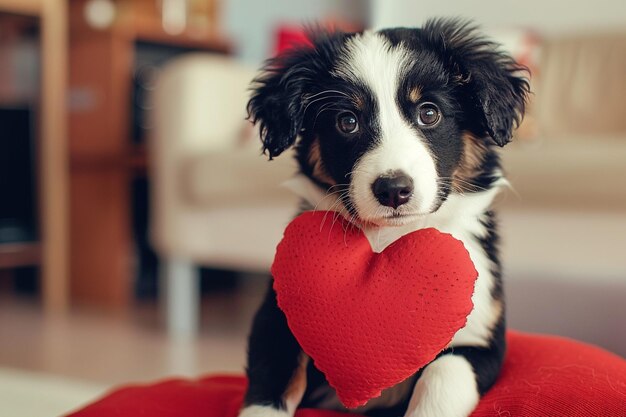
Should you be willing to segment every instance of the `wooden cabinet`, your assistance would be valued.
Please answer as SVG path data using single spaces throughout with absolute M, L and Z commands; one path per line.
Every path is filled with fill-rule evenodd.
M 132 76 L 137 44 L 144 42 L 196 50 L 227 53 L 231 46 L 217 35 L 213 1 L 189 2 L 189 4 L 206 3 L 207 23 L 202 31 L 192 27 L 175 35 L 169 34 L 164 30 L 155 1 L 116 1 L 116 18 L 106 29 L 93 29 L 85 19 L 86 0 L 72 0 L 70 4 L 69 69 L 69 84 L 70 213 L 71 287 L 72 299 L 79 303 L 119 309 L 124 309 L 131 304 L 134 257 L 133 237 L 131 230 L 131 181 L 134 174 L 146 172 L 145 146 L 132 141 Z
M 0 12 L 37 17 L 40 23 L 41 43 L 41 78 L 37 150 L 39 218 L 40 228 L 40 244 L 16 244 L 0 248 L 0 266 L 12 266 L 36 263 L 41 264 L 41 273 L 44 305 L 47 311 L 56 312 L 66 310 L 68 303 L 67 200 L 67 172 L 66 119 L 65 100 L 67 73 L 67 15 L 66 2 L 62 0 L 0 0 Z

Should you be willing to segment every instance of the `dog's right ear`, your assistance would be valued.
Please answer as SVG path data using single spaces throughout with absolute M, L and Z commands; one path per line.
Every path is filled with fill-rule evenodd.
M 293 145 L 302 127 L 304 115 L 303 96 L 311 83 L 311 71 L 307 68 L 312 48 L 305 47 L 300 49 L 294 49 L 267 61 L 260 76 L 254 79 L 252 87 L 253 93 L 247 105 L 248 117 L 254 124 L 259 123 L 261 139 L 263 144 L 263 152 L 268 153 L 271 160 Z
M 529 74 L 527 68 L 519 64 L 508 54 L 499 49 L 499 45 L 482 37 L 471 22 L 446 18 L 429 20 L 422 30 L 428 42 L 443 58 L 462 95 L 472 109 L 470 120 L 479 121 L 477 128 L 481 130 L 480 134 L 486 134 L 500 147 L 511 141 L 514 128 L 518 126 L 524 114 L 526 103 L 530 93 Z

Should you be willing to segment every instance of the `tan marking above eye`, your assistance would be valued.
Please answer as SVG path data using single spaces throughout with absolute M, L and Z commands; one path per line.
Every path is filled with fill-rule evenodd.
M 415 104 L 421 99 L 422 95 L 422 91 L 421 87 L 417 86 L 416 87 L 412 87 L 409 91 L 409 93 L 408 97 L 411 102 Z
M 365 106 L 365 103 L 364 98 L 357 94 L 354 94 L 351 96 L 355 106 L 358 110 L 364 110 Z

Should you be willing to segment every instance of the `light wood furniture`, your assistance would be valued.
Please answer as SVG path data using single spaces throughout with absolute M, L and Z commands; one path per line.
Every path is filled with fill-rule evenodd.
M 67 15 L 66 2 L 62 0 L 0 0 L 0 11 L 40 17 L 42 45 L 40 130 L 39 151 L 39 183 L 41 238 L 41 248 L 35 244 L 6 246 L 0 253 L 0 262 L 12 265 L 35 262 L 40 255 L 42 276 L 43 299 L 46 310 L 50 312 L 61 312 L 67 309 L 69 303 L 68 281 L 67 164 L 67 137 L 65 103 L 66 99 L 67 55 Z
M 132 143 L 132 74 L 137 41 L 224 53 L 230 49 L 229 44 L 212 31 L 197 33 L 185 32 L 172 36 L 163 30 L 152 0 L 116 1 L 117 13 L 112 25 L 104 29 L 94 29 L 86 22 L 84 12 L 86 0 L 71 0 L 70 5 L 70 81 L 71 101 L 69 123 L 70 175 L 70 205 L 71 289 L 72 299 L 79 303 L 124 310 L 131 305 L 133 294 L 133 237 L 131 227 L 131 181 L 138 171 L 146 176 L 145 146 Z
M 44 0 L 0 0 L 0 11 L 11 13 L 20 14 L 30 15 L 41 16 L 43 12 L 43 7 Z

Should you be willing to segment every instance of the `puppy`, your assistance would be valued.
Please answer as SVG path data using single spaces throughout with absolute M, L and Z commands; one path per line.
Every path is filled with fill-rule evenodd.
M 505 319 L 495 215 L 490 204 L 504 181 L 496 148 L 508 143 L 524 112 L 529 86 L 521 67 L 493 43 L 480 36 L 469 23 L 456 20 L 431 20 L 418 29 L 400 28 L 360 33 L 311 33 L 311 45 L 269 60 L 255 84 L 248 108 L 252 121 L 259 124 L 264 149 L 272 160 L 294 144 L 299 170 L 320 194 L 334 200 L 332 206 L 361 227 L 378 229 L 399 235 L 430 226 L 451 234 L 464 243 L 479 273 L 473 297 L 474 308 L 465 327 L 457 332 L 448 348 L 416 374 L 355 411 L 373 416 L 442 417 L 467 417 L 498 376 L 505 351 Z M 345 411 L 322 375 L 302 351 L 288 327 L 271 285 L 253 323 L 249 344 L 247 372 L 249 383 L 240 417 L 291 417 L 299 406 Z

